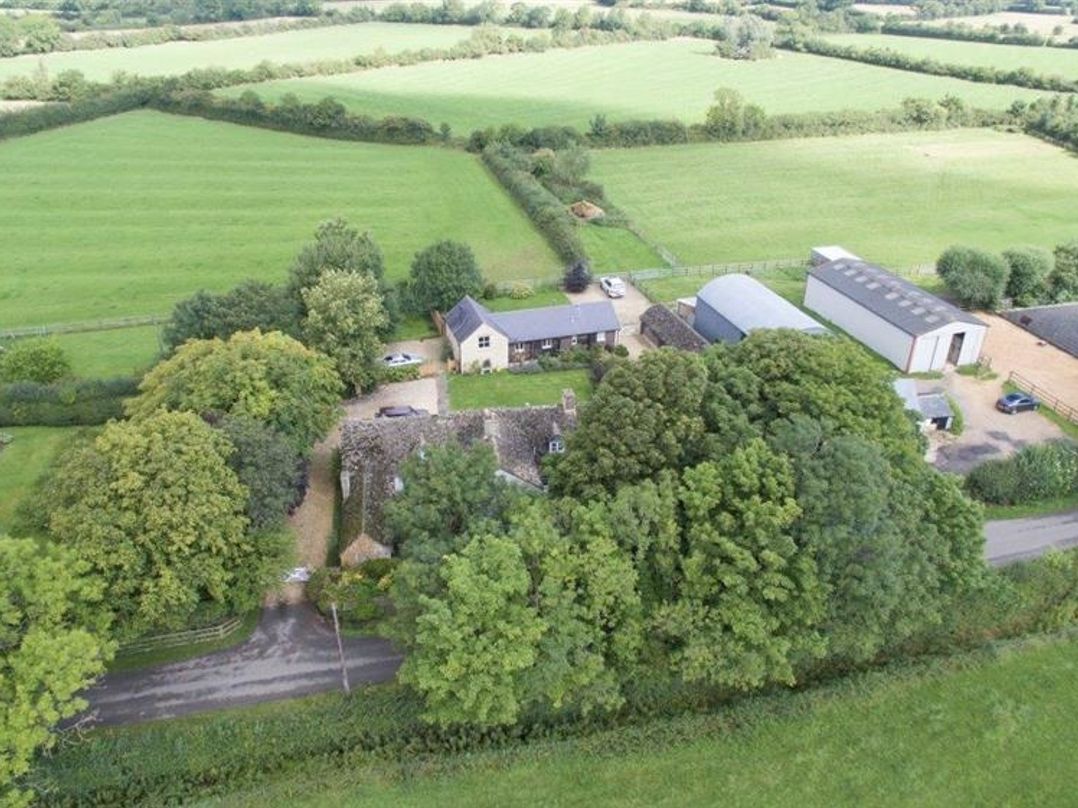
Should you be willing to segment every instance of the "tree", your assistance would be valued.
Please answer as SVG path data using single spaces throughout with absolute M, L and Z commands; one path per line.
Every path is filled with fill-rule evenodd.
M 169 322 L 163 330 L 163 341 L 168 354 L 190 339 L 227 339 L 237 332 L 258 329 L 264 332 L 277 331 L 292 334 L 297 330 L 297 314 L 294 304 L 284 289 L 259 281 L 245 281 L 221 296 L 201 291 L 175 305 Z
M 115 647 L 107 639 L 107 611 L 101 607 L 102 582 L 88 573 L 88 566 L 60 546 L 0 536 L 0 671 L 0 801 L 9 806 L 29 803 L 29 795 L 17 792 L 17 779 L 26 774 L 37 751 L 53 746 L 52 726 L 86 708 L 85 701 L 77 697 L 103 670 Z
M 1008 282 L 1008 266 L 999 256 L 974 248 L 955 246 L 944 251 L 937 261 L 936 270 L 950 291 L 962 305 L 973 308 L 994 309 L 999 305 Z
M 17 341 L 5 349 L 0 347 L 0 383 L 20 382 L 25 381 L 48 384 L 70 376 L 72 371 L 70 362 L 59 342 L 53 338 L 47 339 L 29 339 Z
M 20 51 L 19 44 L 19 35 L 16 24 L 13 18 L 5 14 L 0 14 L 0 58 L 18 55 Z
M 224 416 L 210 423 L 221 431 L 234 449 L 229 455 L 227 463 L 247 491 L 246 513 L 252 531 L 262 531 L 279 526 L 289 508 L 301 499 L 306 484 L 306 467 L 299 454 L 284 436 L 255 420 L 239 416 Z
M 1065 302 L 1078 299 L 1078 238 L 1056 246 L 1054 253 L 1054 268 L 1048 277 L 1048 286 L 1055 302 Z
M 446 591 L 442 598 L 422 596 L 414 650 L 409 653 L 399 673 L 399 680 L 419 691 L 425 699 L 427 720 L 444 725 L 458 723 L 489 725 L 514 723 L 527 696 L 522 672 L 536 664 L 537 645 L 546 627 L 528 599 L 529 578 L 520 547 L 510 539 L 484 535 L 469 542 L 460 553 L 447 557 L 438 570 Z
M 213 411 L 256 419 L 284 435 L 298 452 L 305 453 L 330 430 L 337 417 L 341 384 L 331 360 L 278 332 L 264 334 L 257 330 L 235 333 L 227 340 L 193 340 L 180 347 L 174 355 L 148 372 L 139 387 L 140 395 L 127 401 L 127 414 L 134 419 L 148 418 L 161 408 L 202 414 Z
M 357 392 L 368 391 L 375 387 L 377 380 L 377 362 L 383 346 L 379 337 L 389 323 L 377 282 L 373 276 L 338 270 L 324 272 L 316 285 L 303 290 L 302 295 L 307 313 L 303 326 L 308 345 L 333 359 L 341 378 Z
M 1048 295 L 1048 279 L 1053 267 L 1053 257 L 1045 251 L 1037 248 L 1017 248 L 1002 252 L 1002 257 L 1010 269 L 1005 293 L 1017 306 L 1030 306 L 1045 301 Z
M 305 313 L 302 290 L 316 286 L 324 272 L 334 270 L 372 276 L 380 283 L 384 275 L 384 256 L 369 232 L 361 233 L 341 218 L 336 218 L 321 223 L 317 228 L 314 241 L 308 243 L 303 247 L 293 263 L 287 290 L 301 313 Z
M 704 463 L 683 472 L 681 501 L 685 519 L 678 599 L 658 608 L 653 621 L 657 632 L 669 646 L 672 664 L 683 679 L 742 689 L 756 688 L 771 682 L 794 683 L 794 660 L 823 651 L 816 627 L 823 615 L 824 598 L 811 554 L 793 541 L 792 527 L 800 512 L 794 497 L 793 476 L 787 459 L 771 451 L 762 440 L 756 438 L 718 461 Z
M 746 104 L 740 93 L 731 88 L 721 87 L 714 94 L 715 103 L 708 109 L 705 121 L 705 128 L 710 135 L 719 140 L 734 140 L 755 134 L 762 129 L 766 121 L 766 115 L 758 105 Z
M 191 413 L 157 412 L 135 422 L 111 422 L 91 445 L 74 450 L 60 465 L 51 483 L 50 532 L 57 542 L 68 548 L 106 582 L 106 602 L 116 615 L 118 632 L 129 637 L 155 628 L 182 628 L 202 601 L 215 602 L 236 611 L 257 605 L 262 590 L 250 591 L 236 585 L 239 575 L 273 560 L 259 557 L 259 546 L 246 535 L 247 519 L 243 514 L 248 494 L 226 462 L 232 450 L 227 440 Z
M 470 247 L 462 243 L 447 240 L 436 243 L 417 253 L 412 262 L 410 280 L 410 291 L 413 308 L 420 312 L 440 311 L 447 312 L 466 295 L 476 296 L 480 294 L 484 283 L 475 257 Z
M 50 17 L 39 14 L 32 14 L 22 18 L 16 23 L 23 42 L 23 53 L 47 53 L 55 50 L 62 40 L 62 34 L 58 24 Z
M 563 284 L 566 291 L 572 293 L 579 293 L 585 291 L 591 282 L 592 278 L 587 260 L 585 259 L 579 259 L 571 264 L 566 270 L 564 275 Z

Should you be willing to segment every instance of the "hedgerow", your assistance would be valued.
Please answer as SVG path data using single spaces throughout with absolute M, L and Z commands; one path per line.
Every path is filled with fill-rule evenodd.
M 138 379 L 132 376 L 103 380 L 83 380 L 45 384 L 30 382 L 20 382 L 0 386 L 0 426 L 71 426 L 103 424 L 111 419 L 123 417 L 123 400 L 137 393 Z

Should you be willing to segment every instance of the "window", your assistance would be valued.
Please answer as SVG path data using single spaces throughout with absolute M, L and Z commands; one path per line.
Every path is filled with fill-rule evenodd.
M 490 348 L 490 336 L 480 336 L 478 339 L 478 347 L 481 349 Z
M 605 332 L 598 332 L 595 336 L 595 342 L 600 344 L 605 343 L 606 339 L 605 336 Z
M 551 350 L 554 346 L 554 341 L 551 339 L 544 339 L 541 346 L 543 350 Z
M 513 351 L 516 353 L 521 353 L 525 352 L 526 347 L 524 343 L 515 343 L 513 346 Z
M 575 346 L 576 345 L 578 344 L 578 337 L 574 335 L 571 339 L 571 345 Z
M 555 436 L 550 439 L 548 447 L 550 453 L 555 454 L 565 453 L 565 445 L 563 439 L 559 436 Z

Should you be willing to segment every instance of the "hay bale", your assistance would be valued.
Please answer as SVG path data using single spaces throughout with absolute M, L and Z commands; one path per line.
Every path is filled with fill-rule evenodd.
M 573 203 L 570 207 L 570 212 L 578 218 L 585 221 L 589 221 L 604 217 L 605 213 L 602 208 L 587 200 L 583 200 Z

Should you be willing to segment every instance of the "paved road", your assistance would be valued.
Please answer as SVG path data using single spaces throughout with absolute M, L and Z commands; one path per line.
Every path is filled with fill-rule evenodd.
M 986 545 L 984 554 L 991 565 L 1001 566 L 1014 561 L 1037 557 L 1051 548 L 1064 549 L 1078 546 L 1078 510 L 1050 516 L 987 522 L 985 526 Z
M 127 724 L 315 693 L 342 687 L 336 641 L 331 627 L 307 604 L 266 607 L 252 637 L 241 646 L 194 659 L 145 670 L 107 675 L 85 694 L 100 724 Z M 401 662 L 401 655 L 385 640 L 373 637 L 344 637 L 349 678 L 351 685 L 392 680 Z

